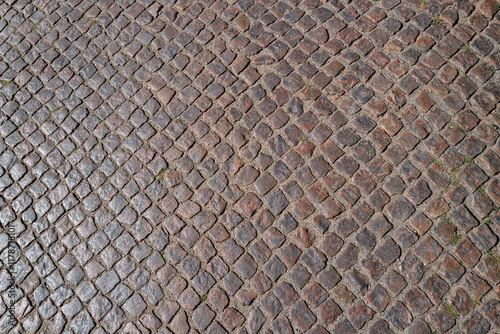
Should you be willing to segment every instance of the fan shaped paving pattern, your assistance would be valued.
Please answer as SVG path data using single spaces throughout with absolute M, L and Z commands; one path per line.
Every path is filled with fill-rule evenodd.
M 500 6 L 496 0 L 465 1 L 375 0 L 209 0 L 5 1 L 0 4 L 0 248 L 2 253 L 0 319 L 0 333 L 445 333 L 496 333 L 500 327 L 500 258 L 498 249 L 500 193 L 499 111 L 500 93 Z M 19 321 L 15 326 L 8 323 L 8 226 L 16 230 L 15 313 Z

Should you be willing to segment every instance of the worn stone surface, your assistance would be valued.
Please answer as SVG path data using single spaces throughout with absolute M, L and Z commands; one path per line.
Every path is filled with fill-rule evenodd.
M 9 255 L 15 253 L 12 273 L 18 290 L 13 294 L 3 294 L 0 321 L 1 333 L 299 333 L 487 333 L 499 328 L 500 236 L 499 128 L 500 124 L 500 16 L 498 0 L 457 1 L 337 0 L 201 0 L 72 0 L 0 1 L 0 251 L 2 255 L 1 291 L 7 292 Z M 18 323 L 7 323 L 7 307 L 12 301 Z M 16 242 L 9 245 L 8 231 L 14 231 Z

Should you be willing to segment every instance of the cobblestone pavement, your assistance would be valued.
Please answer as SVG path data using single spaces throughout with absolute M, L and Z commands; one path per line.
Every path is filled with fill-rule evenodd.
M 106 0 L 94 1 L 4 0 L 0 5 L 0 247 L 3 265 L 0 274 L 0 333 L 413 333 L 500 333 L 500 217 L 499 144 L 500 108 L 500 17 L 498 1 L 302 0 Z M 11 304 L 19 323 L 11 324 L 7 308 Z M 9 243 L 8 228 L 14 231 L 16 243 Z M 13 267 L 9 269 L 9 250 L 15 254 Z M 17 284 L 9 287 L 9 271 Z

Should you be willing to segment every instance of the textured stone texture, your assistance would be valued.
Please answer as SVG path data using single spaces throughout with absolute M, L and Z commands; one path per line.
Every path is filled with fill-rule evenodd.
M 2 253 L 1 292 L 7 291 L 8 228 L 16 230 L 15 298 L 3 293 L 3 304 L 14 302 L 17 324 L 7 323 L 7 307 L 0 307 L 1 333 L 225 333 L 487 333 L 499 328 L 500 237 L 500 157 L 499 135 L 500 117 L 500 17 L 498 0 L 408 0 L 226 0 L 8 1 L 0 2 L 0 249 Z

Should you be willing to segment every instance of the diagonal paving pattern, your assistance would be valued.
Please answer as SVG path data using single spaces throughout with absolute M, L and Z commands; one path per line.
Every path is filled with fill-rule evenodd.
M 500 92 L 500 6 L 496 0 L 467 1 L 375 0 L 200 0 L 4 1 L 0 6 L 0 211 L 2 264 L 1 272 L 0 333 L 376 333 L 495 333 L 500 327 L 500 257 L 498 251 L 500 192 L 499 112 Z M 16 230 L 15 301 L 16 326 L 8 322 L 8 226 Z

